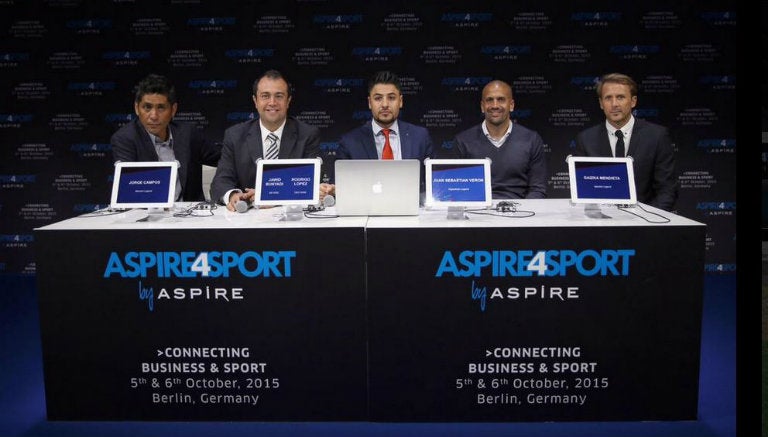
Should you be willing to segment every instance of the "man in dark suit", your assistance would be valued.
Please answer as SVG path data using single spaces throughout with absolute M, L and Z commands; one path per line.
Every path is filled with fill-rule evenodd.
M 172 121 L 178 107 L 175 89 L 168 79 L 160 75 L 150 74 L 136 85 L 134 108 L 137 118 L 123 126 L 111 136 L 111 141 L 114 161 L 134 162 L 145 161 L 178 161 L 179 165 L 176 189 L 176 200 L 191 201 L 201 201 L 205 199 L 202 186 L 202 165 L 216 166 L 220 156 L 221 145 L 206 141 L 201 132 L 194 124 Z
M 398 119 L 399 112 L 403 105 L 403 99 L 399 78 L 394 73 L 387 71 L 376 72 L 368 82 L 368 106 L 372 114 L 372 120 L 342 135 L 336 155 L 336 159 L 418 159 L 423 163 L 424 159 L 433 156 L 433 144 L 427 129 Z M 333 194 L 334 186 L 329 186 L 329 194 Z
M 602 77 L 596 87 L 600 106 L 606 117 L 605 123 L 585 129 L 577 134 L 574 156 L 632 156 L 634 175 L 638 201 L 672 212 L 678 196 L 678 185 L 675 174 L 674 152 L 667 128 L 644 120 L 634 118 L 631 111 L 637 104 L 637 85 L 633 79 L 623 74 L 613 73 Z
M 287 115 L 292 96 L 290 85 L 280 72 L 270 69 L 254 82 L 252 96 L 259 118 L 240 123 L 226 129 L 224 136 L 222 153 L 211 186 L 211 198 L 227 206 L 233 212 L 238 201 L 253 202 L 256 171 L 255 161 L 259 159 L 283 159 L 314 158 L 320 156 L 320 134 L 319 129 Z

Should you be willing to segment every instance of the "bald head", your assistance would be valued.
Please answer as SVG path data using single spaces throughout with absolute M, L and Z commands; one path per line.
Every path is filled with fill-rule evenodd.
M 485 85 L 482 92 L 481 105 L 481 110 L 485 116 L 486 126 L 490 129 L 494 127 L 501 129 L 506 129 L 508 125 L 510 117 L 510 113 L 514 108 L 514 103 L 511 86 L 505 82 L 500 80 L 494 80 Z
M 483 96 L 492 89 L 496 89 L 500 90 L 509 94 L 510 98 L 512 97 L 512 91 L 511 86 L 507 83 L 501 80 L 492 80 L 485 85 L 483 89 Z

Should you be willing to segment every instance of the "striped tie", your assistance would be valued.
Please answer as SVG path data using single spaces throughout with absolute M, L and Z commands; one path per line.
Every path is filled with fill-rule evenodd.
M 265 159 L 277 159 L 279 150 L 277 140 L 278 142 L 278 137 L 273 133 L 269 133 L 266 139 L 266 148 Z

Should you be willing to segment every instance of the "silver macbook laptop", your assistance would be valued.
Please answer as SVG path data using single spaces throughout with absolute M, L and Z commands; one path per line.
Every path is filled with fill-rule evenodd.
M 419 215 L 420 161 L 413 159 L 409 160 L 339 160 L 335 162 L 336 211 L 339 216 L 390 216 Z

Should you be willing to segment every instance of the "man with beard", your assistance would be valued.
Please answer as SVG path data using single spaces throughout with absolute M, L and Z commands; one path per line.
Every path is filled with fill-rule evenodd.
M 339 143 L 336 159 L 392 159 L 396 160 L 407 159 L 417 159 L 423 163 L 424 159 L 432 157 L 433 153 L 433 144 L 427 128 L 414 125 L 398 119 L 399 113 L 403 106 L 403 98 L 399 79 L 397 75 L 389 71 L 380 71 L 373 75 L 368 84 L 368 106 L 372 114 L 372 119 L 342 136 Z M 334 194 L 335 187 L 331 186 L 329 194 Z M 423 183 L 423 164 L 422 166 L 422 185 Z

